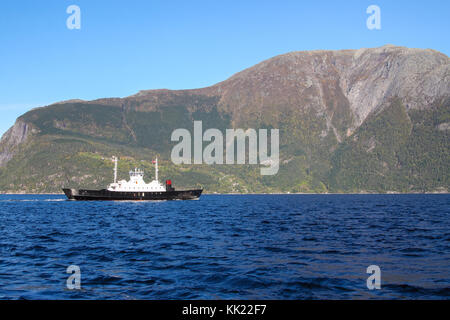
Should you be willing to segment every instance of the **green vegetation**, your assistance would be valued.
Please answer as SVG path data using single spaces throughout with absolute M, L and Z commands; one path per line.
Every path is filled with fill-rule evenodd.
M 450 162 L 449 131 L 437 128 L 440 124 L 450 122 L 450 104 L 448 100 L 427 110 L 407 110 L 400 100 L 394 100 L 380 112 L 372 115 L 351 135 L 346 137 L 346 129 L 351 121 L 351 113 L 343 106 L 337 108 L 339 114 L 332 117 L 331 123 L 341 138 L 341 143 L 327 124 L 324 116 L 311 111 L 291 109 L 276 116 L 251 119 L 238 125 L 243 128 L 280 128 L 280 170 L 276 176 L 261 176 L 259 165 L 188 165 L 176 166 L 170 160 L 170 151 L 176 143 L 170 141 L 171 132 L 178 127 L 192 130 L 193 120 L 203 120 L 203 129 L 218 128 L 222 130 L 233 127 L 230 115 L 220 111 L 215 97 L 188 96 L 181 96 L 170 103 L 145 112 L 129 106 L 122 107 L 81 103 L 68 103 L 32 110 L 20 118 L 40 131 L 20 147 L 13 159 L 0 169 L 0 190 L 6 192 L 60 192 L 62 186 L 93 188 L 102 188 L 112 181 L 112 155 L 120 156 L 119 179 L 127 179 L 129 170 L 138 166 L 146 172 L 146 180 L 150 180 L 154 170 L 151 160 L 158 155 L 160 161 L 160 180 L 171 178 L 178 188 L 203 186 L 206 192 L 320 192 L 386 192 L 390 191 L 411 192 L 449 190 L 450 173 L 448 167 Z
M 429 110 L 412 110 L 408 113 L 405 108 L 399 100 L 395 100 L 379 114 L 375 114 L 369 117 L 362 126 L 337 149 L 333 156 L 333 167 L 329 174 L 330 190 L 334 192 L 357 192 L 361 190 L 373 192 L 399 191 L 404 192 L 419 192 L 432 191 L 442 188 L 448 189 L 450 180 L 448 166 L 450 162 L 449 145 L 449 132 L 437 129 L 438 123 L 450 122 L 450 107 L 448 103 L 437 106 Z

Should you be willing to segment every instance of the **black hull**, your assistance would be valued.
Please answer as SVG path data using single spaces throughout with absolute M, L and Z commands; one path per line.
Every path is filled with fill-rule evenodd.
M 182 190 L 178 191 L 152 192 L 124 192 L 110 191 L 106 189 L 98 190 L 86 190 L 82 189 L 78 190 L 74 189 L 65 189 L 63 191 L 69 200 L 92 201 L 138 201 L 161 200 L 191 200 L 198 199 L 204 189 Z

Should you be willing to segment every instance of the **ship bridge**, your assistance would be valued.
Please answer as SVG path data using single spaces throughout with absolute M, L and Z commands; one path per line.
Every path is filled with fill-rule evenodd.
M 114 170 L 114 182 L 109 185 L 108 188 L 109 191 L 130 192 L 165 192 L 166 188 L 158 181 L 158 163 L 156 158 L 155 165 L 155 179 L 149 183 L 145 183 L 144 178 L 144 171 L 140 169 L 136 168 L 129 172 L 130 179 L 129 181 L 123 180 L 117 181 L 117 158 L 114 158 L 115 165 Z

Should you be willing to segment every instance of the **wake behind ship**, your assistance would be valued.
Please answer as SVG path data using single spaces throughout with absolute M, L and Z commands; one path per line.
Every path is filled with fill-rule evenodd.
M 65 194 L 69 200 L 123 200 L 127 201 L 138 200 L 189 200 L 198 199 L 204 189 L 176 190 L 172 185 L 171 180 L 166 180 L 165 186 L 160 183 L 158 179 L 158 160 L 154 161 L 155 165 L 155 179 L 148 184 L 143 180 L 144 172 L 136 168 L 134 171 L 130 171 L 130 181 L 122 180 L 117 182 L 117 158 L 114 156 L 114 182 L 109 185 L 107 189 L 95 190 L 62 188 Z

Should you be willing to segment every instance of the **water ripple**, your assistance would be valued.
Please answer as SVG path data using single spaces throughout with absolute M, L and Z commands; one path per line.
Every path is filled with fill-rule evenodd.
M 449 195 L 205 195 L 198 201 L 148 202 L 70 202 L 59 196 L 37 195 L 0 195 L 0 299 L 370 299 L 448 299 L 450 295 Z M 382 290 L 369 291 L 366 286 L 366 268 L 374 263 L 382 269 Z M 66 268 L 73 263 L 81 268 L 81 290 L 68 290 Z

